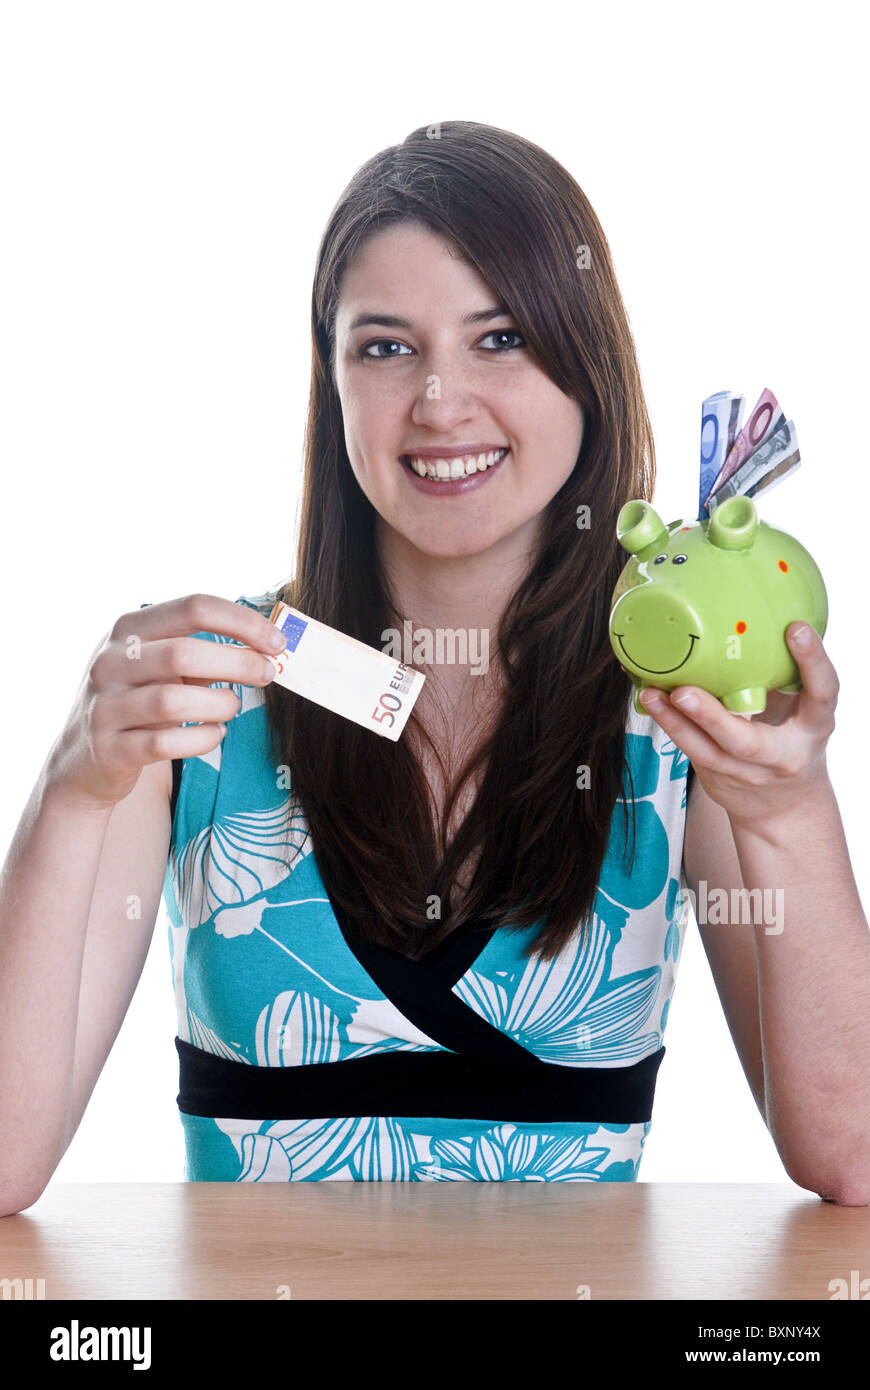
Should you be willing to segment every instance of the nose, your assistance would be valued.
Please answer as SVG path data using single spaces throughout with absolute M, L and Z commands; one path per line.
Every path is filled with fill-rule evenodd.
M 480 403 L 476 391 L 473 371 L 449 362 L 441 355 L 437 361 L 433 358 L 425 366 L 425 372 L 414 402 L 413 417 L 415 423 L 429 426 L 443 433 L 459 426 L 464 422 L 473 420 L 478 415 Z
M 664 674 L 677 668 L 686 660 L 693 647 L 692 636 L 701 636 L 701 631 L 696 614 L 689 604 L 679 595 L 652 584 L 625 593 L 615 607 L 612 619 L 612 631 L 620 636 L 624 653 L 631 662 L 651 673 Z

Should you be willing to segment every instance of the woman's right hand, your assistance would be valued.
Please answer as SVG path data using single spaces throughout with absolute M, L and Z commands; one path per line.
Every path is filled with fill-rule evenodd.
M 224 725 L 242 706 L 232 689 L 208 689 L 212 682 L 226 682 L 264 687 L 273 679 L 276 670 L 265 654 L 283 651 L 286 641 L 266 616 L 215 595 L 195 594 L 123 614 L 92 654 L 67 722 L 52 748 L 46 764 L 47 783 L 78 804 L 96 809 L 110 809 L 132 791 L 144 766 L 155 762 L 201 755 L 217 747 L 225 733 Z M 242 647 L 191 637 L 197 631 L 216 633 L 246 644 Z M 187 727 L 178 727 L 186 721 L 200 721 Z

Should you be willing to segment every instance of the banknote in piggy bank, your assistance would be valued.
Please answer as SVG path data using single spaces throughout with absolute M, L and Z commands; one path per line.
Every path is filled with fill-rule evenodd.
M 635 684 L 634 709 L 647 714 L 639 700 L 640 689 L 650 685 L 669 691 L 684 685 L 694 685 L 716 696 L 727 710 L 746 715 L 765 711 L 768 690 L 801 691 L 799 672 L 784 635 L 791 622 L 807 621 L 823 638 L 828 618 L 827 594 L 820 571 L 808 551 L 792 536 L 761 521 L 751 497 L 737 494 L 717 506 L 709 518 L 663 524 L 653 507 L 643 500 L 631 500 L 622 507 L 617 520 L 617 539 L 630 556 L 613 592 L 609 627 L 611 644 L 621 666 Z

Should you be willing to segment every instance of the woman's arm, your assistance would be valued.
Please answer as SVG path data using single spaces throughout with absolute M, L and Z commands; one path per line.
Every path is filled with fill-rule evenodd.
M 839 681 L 817 633 L 809 627 L 804 645 L 798 641 L 800 624 L 791 624 L 786 635 L 799 668 L 802 689 L 797 696 L 770 691 L 767 710 L 749 722 L 727 711 L 712 695 L 695 687 L 679 687 L 667 698 L 660 690 L 640 699 L 690 760 L 706 793 L 728 816 L 743 885 L 756 900 L 752 916 L 757 964 L 759 1024 L 763 1060 L 766 1121 L 790 1176 L 799 1184 L 843 1205 L 870 1205 L 870 932 L 857 889 L 836 798 L 828 775 L 825 750 L 833 728 Z
M 780 889 L 781 915 L 772 925 L 754 926 L 760 991 L 760 1022 L 765 1074 L 767 1122 L 789 1175 L 795 1182 L 845 1206 L 870 1204 L 870 928 L 863 912 L 833 786 L 826 776 L 797 812 L 752 830 L 731 823 L 744 885 L 750 890 Z
M 51 782 L 49 760 L 41 772 L 19 822 L 0 877 L 0 1217 L 20 1211 L 37 1201 L 68 1147 L 127 1010 L 147 953 L 159 906 L 169 838 L 168 763 L 145 767 L 133 792 L 115 807 L 96 811 L 77 803 Z M 142 913 L 130 915 L 130 894 L 138 896 Z
M 729 1030 L 753 1096 L 762 1118 L 767 1123 L 764 1069 L 760 1030 L 756 947 L 752 925 L 733 926 L 700 908 L 718 891 L 730 903 L 734 891 L 740 892 L 744 885 L 728 814 L 709 798 L 696 776 L 689 794 L 683 850 L 683 873 L 692 897 L 700 937 Z
M 688 801 L 683 870 L 693 897 L 700 933 L 728 1025 L 750 1087 L 791 1179 L 800 1185 L 847 1206 L 870 1203 L 870 1185 L 861 1182 L 861 1166 L 870 1138 L 870 932 L 863 915 L 832 787 L 824 810 L 808 805 L 803 826 L 781 827 L 782 845 L 732 825 L 726 812 L 709 798 L 697 778 Z M 735 896 L 741 888 L 768 889 L 755 895 L 756 906 L 752 913 Z M 788 883 L 778 899 L 769 886 Z

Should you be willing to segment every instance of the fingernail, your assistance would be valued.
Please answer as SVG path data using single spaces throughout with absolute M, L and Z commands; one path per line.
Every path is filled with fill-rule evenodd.
M 274 634 L 272 641 L 273 648 L 277 651 L 283 651 L 286 646 L 287 639 L 283 631 L 279 630 Z
M 651 689 L 641 691 L 641 701 L 644 706 L 648 708 L 656 708 L 663 704 L 663 700 L 661 695 L 658 691 Z
M 806 624 L 793 631 L 792 640 L 795 644 L 801 647 L 805 647 L 809 645 L 810 639 L 810 628 Z
M 698 704 L 698 698 L 693 694 L 688 692 L 677 696 L 671 695 L 671 702 L 683 708 L 688 709 L 695 708 Z

